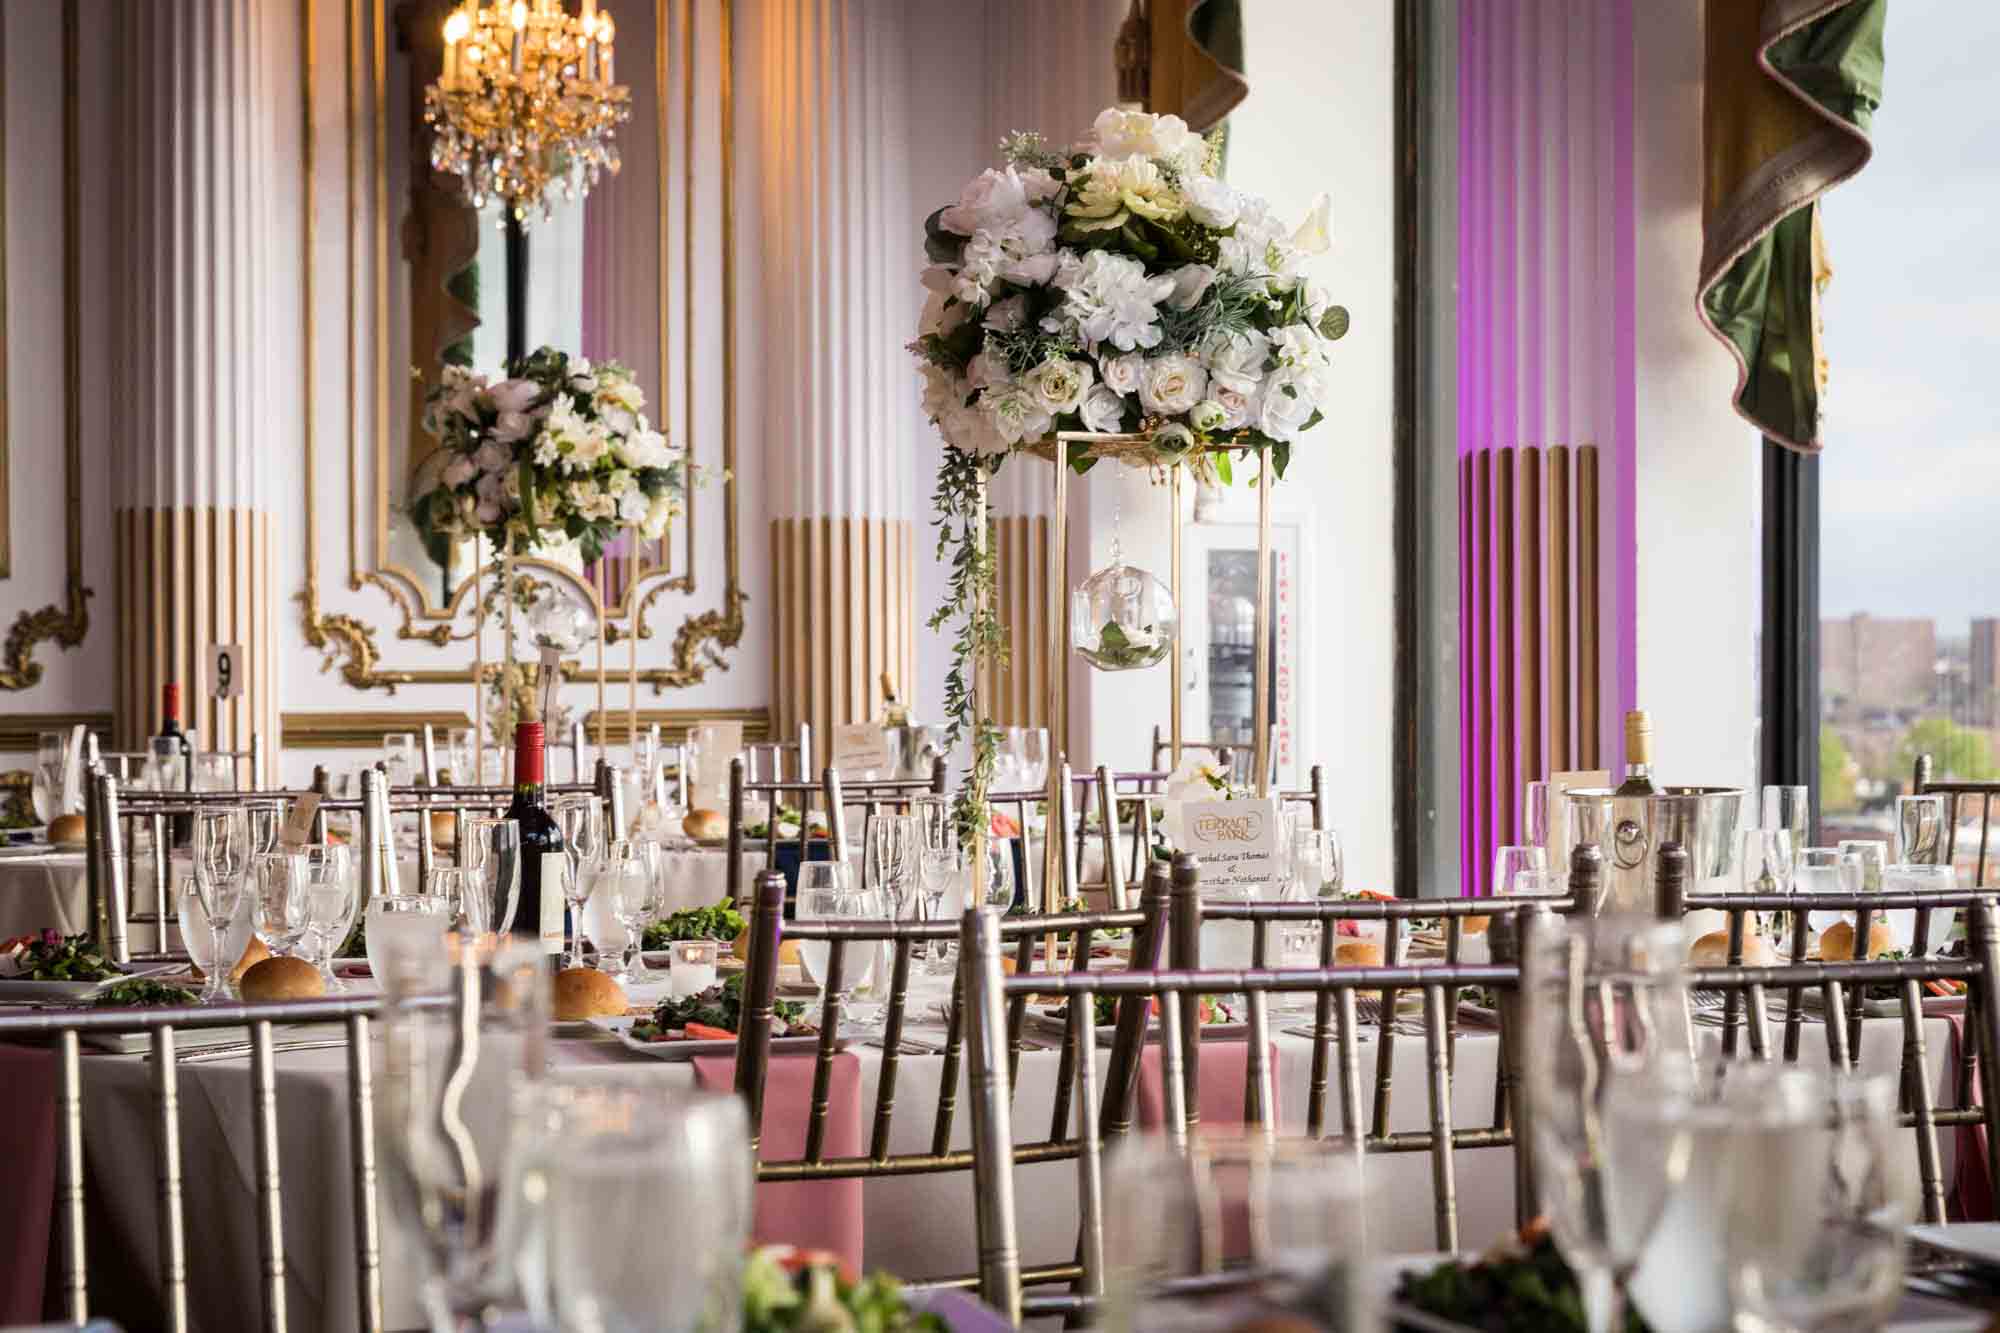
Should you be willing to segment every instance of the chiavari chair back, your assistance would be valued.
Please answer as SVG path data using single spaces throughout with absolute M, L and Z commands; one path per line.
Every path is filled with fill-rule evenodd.
M 188 1210 L 184 1201 L 179 1066 L 190 1054 L 177 1048 L 177 1033 L 247 1026 L 250 1067 L 256 1232 L 261 1280 L 259 1327 L 281 1331 L 287 1327 L 288 1258 L 283 1222 L 274 1028 L 282 1023 L 289 1043 L 300 1030 L 335 1028 L 346 1053 L 349 1175 L 357 1306 L 361 1328 L 378 1332 L 383 1326 L 380 1222 L 376 1198 L 377 1167 L 370 1024 L 381 1013 L 381 997 L 371 996 L 179 1008 L 41 1010 L 0 1014 L 0 1041 L 52 1043 L 57 1073 L 55 1267 L 55 1296 L 67 1321 L 81 1326 L 89 1317 L 84 1110 L 80 1038 L 85 1034 L 148 1034 L 152 1105 L 160 1144 L 158 1232 L 159 1326 L 174 1333 L 189 1329 L 189 1264 L 222 1248 L 190 1243 Z M 403 1000 L 413 1008 L 449 1006 L 452 999 L 444 995 Z M 204 1233 L 219 1220 L 199 1218 Z
M 1053 977 L 1005 975 L 1002 965 L 1004 922 L 990 911 L 974 910 L 961 926 L 978 1196 L 981 1296 L 1018 1324 L 1023 1315 L 1084 1314 L 1103 1292 L 1102 1135 L 1083 1127 L 1077 1156 L 1081 1222 L 1080 1283 L 1068 1295 L 1030 1299 L 1022 1291 L 1011 1177 L 1016 1150 L 1005 1039 L 1010 1008 L 1031 993 L 1067 996 L 1070 1045 L 1087 1050 L 1095 1038 L 1097 996 L 1117 997 L 1120 1029 L 1141 1024 L 1155 1000 L 1160 1017 L 1164 1130 L 1173 1146 L 1184 1147 L 1198 1118 L 1186 1059 L 1198 1040 L 1187 1026 L 1201 995 L 1239 993 L 1248 997 L 1249 1019 L 1245 1068 L 1246 1124 L 1268 1140 L 1277 1138 L 1275 1080 L 1269 1054 L 1268 1002 L 1274 994 L 1313 994 L 1317 999 L 1315 1050 L 1339 1049 L 1341 1138 L 1354 1153 L 1423 1151 L 1431 1156 L 1440 1248 L 1457 1248 L 1454 1152 L 1459 1147 L 1509 1146 L 1527 1108 L 1520 1103 L 1518 1066 L 1509 1084 L 1513 1122 L 1491 1130 L 1457 1130 L 1452 1123 L 1452 1067 L 1448 1044 L 1448 992 L 1477 984 L 1508 998 L 1502 1012 L 1511 1013 L 1520 970 L 1513 964 L 1428 967 L 1320 967 L 1295 969 L 1070 971 Z M 1363 1123 L 1357 1008 L 1361 991 L 1421 989 L 1429 1059 L 1430 1128 L 1414 1135 L 1370 1132 Z M 1196 892 L 1200 872 L 1192 857 L 1177 856 L 1171 872 L 1174 908 Z M 1162 865 L 1149 872 L 1147 902 L 1153 903 L 1168 874 Z M 1315 1059 L 1315 1079 L 1323 1096 L 1324 1067 Z M 1307 1133 L 1319 1139 L 1326 1128 L 1316 1120 Z M 1074 1073 L 1082 1090 L 1089 1076 L 1080 1066 Z
M 963 962 L 947 1008 L 939 1091 L 926 1152 L 894 1152 L 891 1143 L 913 961 L 918 948 L 959 939 L 957 921 L 822 920 L 782 922 L 786 888 L 782 874 L 768 871 L 758 877 L 737 1047 L 736 1088 L 748 1107 L 755 1153 L 763 1124 L 780 940 L 825 942 L 825 986 L 804 1155 L 796 1161 L 757 1161 L 758 1180 L 775 1181 L 885 1177 L 975 1170 L 976 1154 L 953 1146 L 959 1076 L 968 1038 Z M 1114 1035 L 1101 1094 L 1098 1087 L 1095 1037 L 1079 1044 L 1074 1026 L 1062 1048 L 1046 1137 L 1008 1147 L 1013 1162 L 1069 1161 L 1085 1148 L 1128 1131 L 1133 1119 L 1145 1014 L 1133 1007 Z M 866 1153 L 852 1157 L 829 1157 L 826 1150 L 832 1065 L 839 1048 L 842 982 L 855 951 L 886 948 L 890 955 L 881 1063 Z M 1156 966 L 1165 939 L 1166 887 L 1162 876 L 1140 910 L 1012 917 L 994 927 L 994 939 L 1012 950 L 1018 975 L 1029 976 L 1039 945 L 1045 957 L 1063 948 L 1088 971 L 1093 940 L 1121 930 L 1131 932 L 1131 965 Z M 1004 1035 L 995 1039 L 993 1059 L 1006 1065 L 1011 1090 L 1023 1050 L 1029 991 L 1023 988 L 1003 1006 Z M 1075 1262 L 1033 1269 L 1022 1276 L 1029 1284 L 1076 1282 L 1083 1274 Z M 928 1286 L 973 1287 L 976 1273 L 927 1281 Z
M 1973 807 L 1977 807 L 1977 840 L 1970 878 L 1974 888 L 1985 888 L 1989 881 L 1988 854 L 1993 849 L 1992 834 L 1995 796 L 2000 796 L 2000 781 L 1933 781 L 1934 764 L 1931 755 L 1917 757 L 1914 770 L 1913 795 L 1941 795 L 1946 801 L 1945 836 L 1945 863 L 1958 867 L 1961 848 L 1959 831 L 1962 824 L 1974 818 Z
M 811 725 L 801 722 L 795 739 L 767 741 L 746 744 L 742 753 L 747 765 L 747 780 L 754 784 L 770 782 L 804 782 L 814 780 L 815 773 Z

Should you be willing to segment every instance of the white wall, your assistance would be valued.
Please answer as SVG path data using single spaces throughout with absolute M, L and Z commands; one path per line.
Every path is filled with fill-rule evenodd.
M 1732 411 L 1733 371 L 1729 355 L 1701 327 L 1694 303 L 1700 252 L 1702 18 L 1700 0 L 1650 0 L 1635 5 L 1635 110 L 1637 398 L 1637 700 L 1654 715 L 1655 770 L 1668 784 L 1749 785 L 1756 783 L 1754 655 L 1760 576 L 1756 531 L 1760 442 Z

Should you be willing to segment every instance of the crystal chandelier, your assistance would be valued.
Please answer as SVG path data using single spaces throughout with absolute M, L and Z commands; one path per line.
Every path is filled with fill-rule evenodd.
M 581 13 L 567 14 L 560 0 L 464 1 L 445 20 L 442 76 L 425 90 L 425 120 L 433 129 L 432 167 L 460 176 L 473 209 L 494 201 L 525 225 L 533 208 L 550 217 L 558 196 L 571 201 L 594 186 L 604 170 L 616 175 L 621 165 L 613 134 L 630 116 L 630 89 L 614 84 L 614 23 L 592 0 L 581 0 Z

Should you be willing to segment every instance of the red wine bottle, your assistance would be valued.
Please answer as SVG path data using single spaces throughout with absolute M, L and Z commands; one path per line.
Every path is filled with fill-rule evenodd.
M 517 822 L 520 832 L 521 856 L 519 895 L 511 932 L 517 937 L 538 940 L 551 968 L 559 966 L 564 939 L 565 903 L 561 887 L 568 866 L 561 831 L 546 807 L 544 788 L 545 728 L 531 707 L 516 727 L 515 790 L 505 817 Z
M 194 750 L 192 741 L 179 722 L 180 689 L 176 682 L 163 683 L 161 696 L 162 720 L 160 731 L 150 740 L 154 781 L 159 789 L 192 791 Z M 172 817 L 170 832 L 176 846 L 186 847 L 192 840 L 193 821 L 190 815 Z

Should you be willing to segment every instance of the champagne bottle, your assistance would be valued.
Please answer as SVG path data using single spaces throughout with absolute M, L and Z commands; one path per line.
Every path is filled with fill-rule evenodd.
M 884 698 L 883 724 L 887 727 L 898 727 L 907 725 L 909 721 L 909 710 L 907 705 L 901 701 L 894 674 L 886 671 L 880 675 L 880 683 Z
M 519 891 L 512 932 L 517 937 L 537 939 L 552 971 L 559 968 L 564 939 L 565 903 L 561 885 L 569 869 L 561 832 L 546 806 L 544 788 L 545 730 L 533 701 L 529 699 L 516 730 L 515 790 L 505 817 L 516 821 L 520 830 L 521 858 Z

